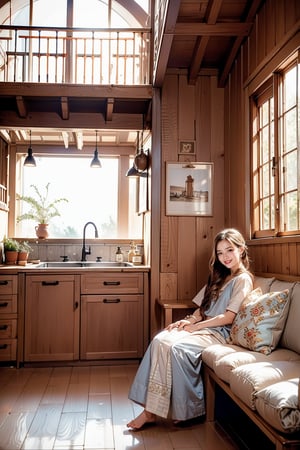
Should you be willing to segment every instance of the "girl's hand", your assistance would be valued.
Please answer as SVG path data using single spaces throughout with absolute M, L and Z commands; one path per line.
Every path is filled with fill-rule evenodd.
M 187 328 L 184 328 L 188 325 L 191 325 L 189 321 L 187 320 L 184 319 L 177 321 L 168 325 L 166 328 L 166 330 L 170 331 L 175 328 L 176 329 L 179 331 L 180 331 Z

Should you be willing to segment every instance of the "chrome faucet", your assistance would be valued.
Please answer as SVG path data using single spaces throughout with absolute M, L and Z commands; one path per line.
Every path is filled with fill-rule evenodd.
M 83 232 L 83 241 L 82 252 L 82 256 L 81 261 L 86 261 L 86 257 L 87 253 L 89 256 L 91 253 L 91 248 L 90 246 L 86 247 L 86 242 L 85 244 L 86 236 L 85 238 L 86 230 L 87 226 L 92 224 L 95 230 L 95 238 L 98 238 L 98 231 L 96 226 L 94 222 L 88 222 L 84 225 Z

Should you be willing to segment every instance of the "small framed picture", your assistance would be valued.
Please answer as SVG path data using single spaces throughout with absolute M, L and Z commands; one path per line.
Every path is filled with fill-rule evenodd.
M 184 141 L 179 141 L 179 154 L 191 155 L 195 154 L 195 141 L 191 140 L 186 140 Z
M 181 216 L 213 216 L 213 163 L 192 162 L 184 163 L 170 163 L 166 162 L 166 215 Z

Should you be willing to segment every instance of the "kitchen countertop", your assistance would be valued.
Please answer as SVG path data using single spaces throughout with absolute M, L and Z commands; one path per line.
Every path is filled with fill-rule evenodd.
M 75 266 L 68 267 L 66 264 L 66 267 L 61 266 L 57 267 L 39 267 L 39 264 L 28 263 L 24 266 L 18 265 L 6 265 L 4 264 L 0 265 L 0 275 L 3 274 L 32 273 L 30 274 L 53 273 L 66 273 L 81 274 L 87 272 L 146 272 L 150 271 L 150 266 L 142 265 L 135 265 L 128 267 L 124 266 L 120 267 L 98 267 L 94 266 L 88 267 L 73 267 Z

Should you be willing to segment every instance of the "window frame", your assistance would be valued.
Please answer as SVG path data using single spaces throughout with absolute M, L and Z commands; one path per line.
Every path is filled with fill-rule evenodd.
M 114 239 L 133 239 L 129 234 L 129 222 L 130 218 L 129 203 L 129 192 L 130 194 L 129 184 L 130 180 L 125 176 L 128 169 L 132 166 L 133 157 L 133 150 L 131 147 L 125 148 L 122 147 L 122 151 L 119 149 L 106 149 L 105 152 L 99 152 L 99 157 L 103 156 L 108 157 L 116 157 L 119 159 L 118 180 L 118 209 L 117 220 L 118 236 L 115 238 L 105 238 L 105 240 Z M 88 160 L 93 158 L 93 150 L 87 149 L 82 151 L 80 156 L 77 152 L 69 149 L 68 152 L 57 147 L 49 152 L 49 148 L 45 149 L 34 149 L 34 156 L 54 157 L 65 156 L 72 158 L 72 156 L 78 156 Z M 22 170 L 24 157 L 24 149 L 18 148 L 13 152 L 14 154 L 11 160 L 10 169 L 10 180 L 15 180 L 15 189 L 17 189 L 17 185 L 21 180 L 22 175 L 20 169 Z M 16 236 L 17 199 L 15 194 L 10 198 L 14 198 L 10 203 L 8 219 L 8 227 L 9 235 Z M 64 238 L 65 240 L 75 241 L 79 239 L 74 237 L 68 238 Z M 57 241 L 62 238 L 53 237 L 53 240 Z M 18 238 L 28 238 L 19 235 Z M 31 170 L 38 170 L 37 166 Z M 143 220 L 143 216 L 136 220 Z M 140 237 L 134 236 L 135 239 L 139 239 Z M 142 222 L 141 224 L 141 235 L 142 233 Z M 93 170 L 102 170 L 100 169 L 90 169 Z
M 283 152 L 282 141 L 282 102 L 283 104 L 282 85 L 283 76 L 292 66 L 297 65 L 297 93 L 296 108 L 298 120 L 297 122 L 297 155 L 298 167 L 300 167 L 300 127 L 299 80 L 300 76 L 299 57 L 299 53 L 293 55 L 276 71 L 272 75 L 266 82 L 256 90 L 250 98 L 250 126 L 251 134 L 250 138 L 251 158 L 251 220 L 252 236 L 255 238 L 261 238 L 300 235 L 299 211 L 300 191 L 300 175 L 298 175 L 297 184 L 298 210 L 298 230 L 285 230 L 281 229 L 281 222 L 284 215 L 282 201 L 282 197 L 287 191 L 281 189 L 283 183 L 282 179 L 283 173 L 281 166 L 285 153 Z M 272 145 L 274 146 L 271 170 L 272 171 L 271 178 L 273 186 L 274 198 L 274 228 L 262 229 L 261 226 L 262 207 L 261 184 L 262 182 L 259 170 L 261 170 L 260 159 L 260 142 L 261 136 L 259 133 L 261 130 L 259 119 L 259 107 L 267 102 L 271 98 L 273 98 L 274 129 L 274 133 Z

